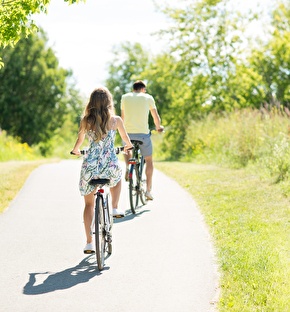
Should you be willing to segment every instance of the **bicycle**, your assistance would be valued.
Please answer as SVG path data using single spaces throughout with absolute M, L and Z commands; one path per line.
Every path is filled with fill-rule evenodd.
M 112 233 L 113 219 L 110 207 L 109 206 L 110 198 L 110 194 L 107 186 L 110 182 L 110 179 L 93 179 L 88 183 L 97 187 L 95 195 L 95 210 L 92 221 L 91 228 L 91 234 L 96 236 L 95 237 L 96 257 L 98 268 L 101 271 L 104 267 L 105 257 L 106 253 L 111 256 L 112 252 Z
M 145 160 L 143 156 L 141 155 L 139 146 L 144 143 L 141 141 L 135 140 L 131 140 L 133 147 L 132 158 L 129 159 L 129 172 L 128 176 L 129 186 L 129 195 L 131 212 L 136 215 L 136 210 L 138 207 L 139 197 L 143 205 L 147 205 L 147 200 L 145 195 L 146 191 L 146 179 L 144 179 L 144 170 Z
M 110 179 L 94 179 L 94 178 L 89 181 L 89 183 L 97 188 L 95 194 L 95 204 L 94 213 L 91 225 L 91 236 L 95 235 L 95 241 L 97 266 L 100 271 L 104 269 L 105 263 L 106 253 L 108 256 L 112 254 L 112 233 L 113 221 L 111 205 L 110 194 L 109 187 Z M 122 147 L 116 147 L 115 150 L 116 154 L 118 154 L 125 149 Z M 87 150 L 82 150 L 79 152 L 83 155 L 87 154 Z M 76 155 L 74 154 L 71 152 L 72 155 Z
M 147 205 L 146 190 L 146 179 L 144 178 L 144 174 L 145 158 L 141 155 L 140 146 L 144 142 L 137 140 L 131 140 L 133 147 L 132 158 L 129 159 L 128 163 L 130 167 L 129 168 L 128 178 L 129 184 L 129 195 L 131 212 L 136 215 L 136 210 L 138 207 L 139 197 L 143 205 Z M 150 129 L 150 134 L 156 131 L 158 133 L 164 132 L 164 126 L 158 130 Z

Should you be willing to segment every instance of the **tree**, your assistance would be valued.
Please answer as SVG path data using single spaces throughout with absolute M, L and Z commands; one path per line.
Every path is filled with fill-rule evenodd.
M 27 38 L 20 39 L 15 48 L 7 47 L 1 51 L 4 61 L 6 65 L 0 70 L 0 127 L 6 130 L 12 135 L 21 138 L 21 142 L 26 142 L 30 145 L 47 141 L 54 135 L 56 129 L 60 127 L 68 110 L 67 95 L 67 79 L 72 73 L 64 69 L 59 67 L 57 59 L 52 49 L 45 46 L 47 40 L 44 33 L 40 33 L 31 35 Z
M 134 80 L 141 78 L 143 72 L 149 64 L 149 55 L 147 51 L 142 47 L 140 43 L 134 43 L 126 42 L 118 46 L 113 47 L 113 59 L 108 65 L 109 78 L 106 81 L 106 85 L 113 95 L 116 111 L 120 115 L 120 106 L 121 96 L 125 93 L 131 91 Z
M 170 109 L 172 105 L 172 98 L 173 94 L 176 89 L 176 82 L 179 81 L 178 73 L 176 69 L 176 60 L 173 55 L 167 53 L 163 53 L 154 57 L 148 65 L 146 70 L 141 73 L 141 78 L 147 81 L 147 88 L 149 93 L 153 95 L 159 112 L 163 119 L 167 120 L 167 115 L 169 119 L 171 114 Z
M 171 68 L 170 73 L 173 77 L 165 79 L 170 83 L 164 86 L 167 106 L 163 115 L 171 130 L 166 132 L 165 148 L 175 158 L 181 157 L 183 152 L 183 146 L 186 146 L 186 129 L 192 120 L 203 117 L 212 112 L 217 114 L 247 107 L 253 107 L 263 102 L 265 92 L 261 86 L 262 77 L 255 69 L 249 65 L 247 58 L 252 52 L 250 43 L 252 38 L 246 31 L 251 23 L 260 17 L 258 11 L 248 11 L 243 14 L 236 9 L 236 4 L 234 0 L 199 0 L 195 1 L 184 1 L 185 5 L 173 8 L 166 6 L 162 10 L 171 21 L 171 27 L 159 33 L 169 40 L 166 54 L 170 54 L 174 64 L 164 68 Z
M 290 25 L 290 5 L 288 0 L 283 2 L 273 11 L 272 18 L 272 36 L 268 42 L 255 51 L 250 58 L 250 65 L 260 77 L 260 83 L 257 84 L 259 88 L 263 93 L 263 98 L 261 99 L 263 102 L 272 103 L 278 102 L 289 107 L 290 105 Z
M 35 24 L 31 15 L 42 12 L 47 12 L 47 8 L 51 0 L 1 0 L 0 5 L 0 48 L 6 47 L 8 45 L 15 45 L 20 39 L 23 35 L 27 36 L 32 33 L 38 30 L 38 28 Z M 83 0 L 63 0 L 70 4 L 78 2 Z M 3 65 L 3 63 L 0 56 L 0 69 Z
M 168 38 L 168 50 L 162 58 L 157 59 L 159 64 L 163 63 L 163 68 L 168 69 L 171 77 L 167 74 L 161 68 L 157 69 L 158 65 L 154 67 L 158 73 L 155 84 L 157 79 L 161 80 L 161 76 L 165 77 L 163 87 L 165 98 L 163 98 L 164 110 L 162 117 L 170 127 L 170 131 L 166 131 L 165 149 L 170 151 L 172 157 L 177 158 L 181 157 L 186 137 L 186 130 L 192 119 L 199 118 L 203 115 L 212 111 L 218 112 L 231 109 L 234 101 L 227 89 L 230 75 L 235 72 L 237 60 L 240 50 L 241 38 L 240 34 L 242 30 L 243 22 L 239 22 L 239 28 L 236 23 L 240 16 L 231 10 L 228 0 L 201 0 L 193 2 L 189 0 L 183 8 L 164 7 L 163 11 L 172 22 L 170 27 L 159 34 Z

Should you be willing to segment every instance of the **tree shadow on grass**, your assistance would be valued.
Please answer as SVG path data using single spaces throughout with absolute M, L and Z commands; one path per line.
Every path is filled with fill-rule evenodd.
M 90 255 L 85 258 L 76 266 L 59 272 L 49 272 L 29 273 L 29 280 L 23 289 L 23 294 L 30 295 L 37 295 L 70 288 L 79 284 L 88 282 L 92 278 L 102 273 L 97 270 L 96 264 L 94 266 L 91 260 L 96 255 Z M 40 284 L 39 280 L 43 280 Z M 109 268 L 104 268 L 105 270 Z

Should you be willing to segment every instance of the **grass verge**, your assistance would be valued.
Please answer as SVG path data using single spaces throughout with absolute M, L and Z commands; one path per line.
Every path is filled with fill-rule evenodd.
M 278 185 L 270 185 L 262 181 L 258 176 L 250 174 L 244 170 L 234 170 L 211 166 L 177 162 L 156 162 L 155 167 L 174 179 L 191 194 L 198 204 L 210 229 L 216 249 L 221 276 L 220 284 L 221 288 L 221 294 L 219 302 L 219 311 L 250 311 L 261 311 L 265 312 L 276 311 L 283 312 L 289 311 L 290 274 L 289 257 L 290 244 L 289 229 L 290 218 L 289 201 L 282 193 Z
M 40 165 L 48 162 L 48 160 L 38 160 L 34 161 L 16 161 L 0 162 L 0 196 L 1 200 L 0 205 L 0 213 L 4 211 L 8 206 L 10 202 L 11 202 L 22 187 L 25 181 L 30 174 L 32 170 Z

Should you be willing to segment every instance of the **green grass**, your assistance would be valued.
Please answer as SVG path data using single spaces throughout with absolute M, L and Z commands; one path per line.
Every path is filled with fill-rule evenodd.
M 28 176 L 30 175 L 31 171 L 38 167 L 40 165 L 49 161 L 47 160 L 38 160 L 36 161 L 18 161 L 0 162 L 0 199 L 1 197 L 0 206 L 0 213 L 4 211 L 8 207 L 10 202 L 11 202 L 22 187 Z
M 289 199 L 282 195 L 281 189 L 278 184 L 272 185 L 262 181 L 259 177 L 244 170 L 225 169 L 219 167 L 204 165 L 196 165 L 192 163 L 170 162 L 158 162 L 156 167 L 173 178 L 189 191 L 198 204 L 210 229 L 216 249 L 221 276 L 221 295 L 219 305 L 219 311 L 264 311 L 283 312 L 289 311 L 290 283 L 290 269 L 289 254 L 290 248 L 289 225 L 290 220 Z

